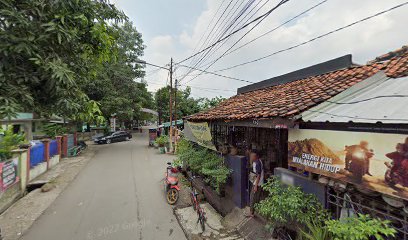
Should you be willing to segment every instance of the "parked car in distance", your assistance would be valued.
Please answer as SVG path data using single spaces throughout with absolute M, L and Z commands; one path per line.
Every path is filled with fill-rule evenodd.
M 115 132 L 111 132 L 108 134 L 94 139 L 94 141 L 95 143 L 100 144 L 104 143 L 109 144 L 114 142 L 127 141 L 132 138 L 132 136 L 129 132 L 123 131 L 117 131 Z

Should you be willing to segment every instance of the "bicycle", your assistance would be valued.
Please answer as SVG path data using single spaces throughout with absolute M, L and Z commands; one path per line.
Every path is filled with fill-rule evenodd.
M 191 191 L 190 196 L 192 205 L 194 210 L 197 213 L 198 217 L 197 223 L 200 223 L 200 225 L 203 233 L 205 230 L 205 228 L 206 218 L 204 209 L 201 207 L 199 201 L 197 197 L 199 194 L 193 186 L 193 179 L 197 177 L 194 176 L 190 178 L 189 178 L 191 189 L 190 187 Z

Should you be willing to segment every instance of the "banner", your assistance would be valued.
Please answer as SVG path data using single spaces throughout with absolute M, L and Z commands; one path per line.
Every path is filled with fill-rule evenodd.
M 4 191 L 15 183 L 18 182 L 17 168 L 18 164 L 18 158 L 4 162 L 0 162 L 0 166 L 1 186 L 1 190 Z
M 211 130 L 210 129 L 207 122 L 191 122 L 187 121 L 185 125 L 184 134 L 188 140 L 195 142 L 202 146 L 210 149 L 216 151 L 216 149 L 212 142 Z
M 288 139 L 288 159 L 289 165 L 300 169 L 338 179 L 344 181 L 359 185 L 372 190 L 401 198 L 408 199 L 408 135 L 358 132 L 316 130 L 294 129 L 290 129 Z

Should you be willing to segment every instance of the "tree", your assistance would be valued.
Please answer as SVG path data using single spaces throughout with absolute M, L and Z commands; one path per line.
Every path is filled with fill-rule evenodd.
M 139 57 L 143 55 L 144 46 L 140 33 L 133 26 L 131 22 L 125 21 L 119 24 L 114 24 L 110 27 L 113 35 L 117 37 L 115 42 L 117 53 L 116 58 L 108 62 L 104 63 L 103 68 L 99 69 L 96 80 L 92 82 L 83 82 L 82 87 L 90 99 L 101 102 L 101 109 L 104 116 L 108 118 L 113 114 L 116 114 L 117 118 L 123 121 L 128 121 L 141 116 L 140 109 L 143 107 L 153 107 L 153 97 L 147 90 L 146 83 L 140 83 L 135 81 L 135 79 L 144 77 L 144 72 L 141 66 L 137 62 Z
M 141 115 L 140 108 L 153 105 L 153 96 L 147 91 L 145 83 L 138 83 L 134 80 L 144 76 L 143 66 L 137 63 L 138 58 L 143 55 L 144 47 L 141 34 L 135 29 L 132 23 L 128 21 L 126 16 L 106 0 L 54 0 L 32 1 L 0 0 L 0 29 L 2 33 L 0 37 L 0 118 L 13 116 L 16 112 L 27 110 L 34 111 L 44 117 L 55 115 L 79 121 L 90 121 L 94 123 L 102 120 L 102 115 L 107 118 L 115 112 L 122 119 L 129 119 Z
M 111 61 L 116 58 L 118 52 L 113 29 L 109 26 L 109 22 L 118 22 L 126 19 L 125 15 L 106 1 L 100 0 L 54 0 L 32 1 L 0 0 L 0 62 L 0 117 L 12 117 L 17 111 L 32 110 L 45 116 L 55 114 L 65 117 L 70 117 L 81 112 L 86 112 L 89 99 L 81 87 L 83 83 L 92 81 L 96 79 L 98 70 L 103 68 L 104 63 Z
M 177 90 L 177 117 L 180 119 L 185 116 L 191 115 L 215 106 L 225 99 L 221 97 L 217 97 L 210 99 L 206 98 L 202 98 L 194 99 L 191 95 L 191 88 L 188 87 L 184 90 Z M 169 112 L 169 107 L 170 85 L 165 87 L 161 88 L 155 93 L 155 98 L 156 110 L 159 114 L 159 122 L 165 122 L 169 121 L 170 117 Z
M 220 96 L 216 96 L 216 97 L 210 99 L 208 98 L 202 98 L 200 102 L 201 102 L 200 105 L 201 110 L 206 110 L 215 107 L 221 103 L 221 102 L 225 100 L 226 99 Z

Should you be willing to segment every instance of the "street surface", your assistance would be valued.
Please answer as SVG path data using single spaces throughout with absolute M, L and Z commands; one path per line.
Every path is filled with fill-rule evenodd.
M 165 201 L 162 181 L 167 162 L 173 157 L 158 153 L 158 149 L 147 148 L 148 140 L 147 134 L 136 133 L 131 141 L 98 146 L 100 149 L 94 157 L 66 189 L 33 225 L 21 239 L 26 240 L 98 240 L 115 239 L 119 240 L 142 239 L 186 239 L 173 213 L 172 208 Z

